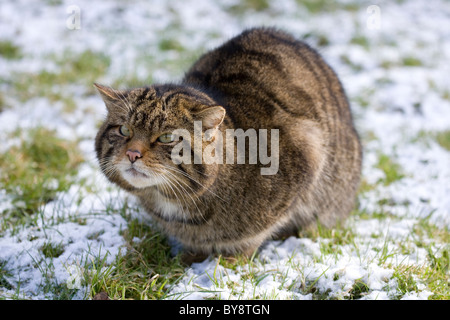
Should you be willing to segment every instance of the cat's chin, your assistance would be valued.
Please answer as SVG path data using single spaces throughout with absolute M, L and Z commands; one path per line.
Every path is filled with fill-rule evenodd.
M 122 171 L 122 177 L 131 185 L 136 188 L 145 188 L 149 187 L 154 186 L 160 183 L 158 179 L 154 177 L 150 177 L 150 176 L 132 167 Z

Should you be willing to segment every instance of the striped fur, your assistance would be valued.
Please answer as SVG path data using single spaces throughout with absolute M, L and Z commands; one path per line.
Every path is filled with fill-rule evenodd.
M 317 221 L 328 227 L 347 216 L 353 207 L 360 177 L 362 153 L 345 92 L 337 76 L 315 50 L 285 33 L 277 30 L 257 28 L 248 30 L 201 57 L 191 68 L 179 84 L 153 85 L 149 87 L 119 91 L 97 85 L 109 111 L 107 118 L 97 135 L 96 149 L 101 168 L 110 180 L 138 197 L 144 207 L 167 233 L 178 238 L 194 258 L 216 252 L 227 254 L 243 253 L 251 254 L 267 239 L 278 235 L 295 233 L 298 229 L 314 226 Z M 163 133 L 182 128 L 193 132 L 193 121 L 198 120 L 205 122 L 206 111 L 217 112 L 224 109 L 226 113 L 219 125 L 216 135 L 228 129 L 278 129 L 280 133 L 279 148 L 279 169 L 276 175 L 264 176 L 260 174 L 261 164 L 174 164 L 169 157 L 173 145 L 158 144 L 157 138 Z M 150 187 L 139 187 L 129 176 L 126 180 L 123 173 L 131 164 L 125 154 L 129 148 L 134 148 L 144 155 L 134 165 L 139 165 L 138 171 L 147 174 Z M 133 132 L 132 138 L 123 138 L 118 132 L 118 126 L 127 124 Z M 203 144 L 203 149 L 210 143 L 215 143 L 216 139 Z

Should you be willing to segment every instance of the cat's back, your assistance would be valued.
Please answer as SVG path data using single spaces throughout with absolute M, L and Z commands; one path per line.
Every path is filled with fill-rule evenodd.
M 269 28 L 257 28 L 245 31 L 217 48 L 203 55 L 186 74 L 184 82 L 202 88 L 212 93 L 226 110 L 227 114 L 236 128 L 270 129 L 275 128 L 280 130 L 280 144 L 279 148 L 280 168 L 290 188 L 297 189 L 302 196 L 311 197 L 299 206 L 301 225 L 313 220 L 318 214 L 323 225 L 332 225 L 337 217 L 343 217 L 351 210 L 359 181 L 362 153 L 361 147 L 357 133 L 354 127 L 349 104 L 342 85 L 334 71 L 315 50 L 305 43 L 284 32 Z
M 186 75 L 184 81 L 213 91 L 228 105 L 235 109 L 246 109 L 247 114 L 252 109 L 255 113 L 272 117 L 281 110 L 288 115 L 311 119 L 320 123 L 329 118 L 337 118 L 349 124 L 352 122 L 347 100 L 341 85 L 334 71 L 329 67 L 318 53 L 307 44 L 282 31 L 270 28 L 256 28 L 245 31 L 217 48 L 203 55 L 191 68 Z M 226 110 L 232 115 L 239 110 Z

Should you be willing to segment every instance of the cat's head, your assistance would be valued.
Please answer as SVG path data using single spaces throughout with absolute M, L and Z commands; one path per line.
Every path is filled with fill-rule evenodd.
M 210 178 L 216 170 L 213 165 L 189 163 L 174 161 L 172 150 L 179 144 L 188 140 L 173 133 L 182 130 L 191 134 L 191 143 L 192 158 L 194 154 L 194 122 L 201 122 L 203 135 L 208 128 L 210 133 L 219 128 L 225 116 L 225 110 L 207 95 L 196 89 L 179 85 L 157 85 L 127 90 L 116 90 L 101 85 L 95 84 L 103 99 L 107 108 L 107 116 L 97 135 L 95 145 L 98 161 L 103 172 L 109 180 L 130 191 L 156 186 L 161 191 L 169 194 L 199 192 L 202 187 L 210 183 Z M 210 137 L 207 142 L 202 144 L 203 149 L 215 140 Z

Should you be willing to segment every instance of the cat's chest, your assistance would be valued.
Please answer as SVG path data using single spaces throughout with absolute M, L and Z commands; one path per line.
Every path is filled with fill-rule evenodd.
M 151 207 L 147 209 L 149 209 L 156 214 L 161 217 L 168 220 L 179 218 L 183 216 L 183 214 L 186 210 L 179 201 L 169 199 L 160 194 L 157 190 L 152 190 L 150 197 L 146 200 L 151 199 L 150 203 L 149 203 Z

